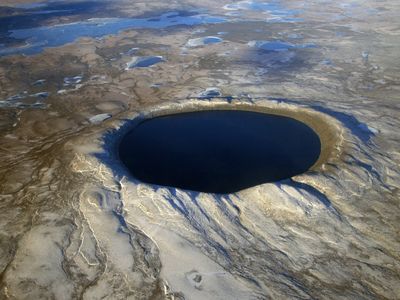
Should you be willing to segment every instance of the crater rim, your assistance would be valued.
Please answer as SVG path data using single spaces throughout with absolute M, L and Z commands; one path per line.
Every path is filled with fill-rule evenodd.
M 168 186 L 145 182 L 135 177 L 124 163 L 119 156 L 119 151 L 120 145 L 125 136 L 141 123 L 148 120 L 158 117 L 201 111 L 232 110 L 255 112 L 291 118 L 304 124 L 313 130 L 317 135 L 321 143 L 320 155 L 313 165 L 306 171 L 300 174 L 281 180 L 286 180 L 300 176 L 312 175 L 318 172 L 324 173 L 332 169 L 332 165 L 339 161 L 343 152 L 344 141 L 343 136 L 343 129 L 340 123 L 334 118 L 324 113 L 320 112 L 308 107 L 269 100 L 258 101 L 255 103 L 247 100 L 242 101 L 238 99 L 231 101 L 217 98 L 207 101 L 203 101 L 196 99 L 182 101 L 168 102 L 152 106 L 145 107 L 142 111 L 133 114 L 122 126 L 118 131 L 118 136 L 115 144 L 118 161 L 123 167 L 125 173 L 136 182 L 142 184 L 154 187 L 163 187 L 184 190 L 190 190 L 184 188 Z M 253 188 L 263 184 L 259 184 L 254 186 L 242 189 L 234 193 Z M 202 193 L 210 193 L 208 192 L 196 191 Z M 269 182 L 269 183 L 280 182 L 278 181 Z

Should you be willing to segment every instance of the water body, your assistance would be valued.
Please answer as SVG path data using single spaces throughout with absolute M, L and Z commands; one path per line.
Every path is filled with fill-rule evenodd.
M 37 27 L 50 20 L 54 20 L 55 18 L 66 17 L 81 15 L 94 15 L 101 11 L 111 11 L 106 7 L 106 3 L 98 1 L 83 1 L 75 2 L 53 1 L 52 2 L 42 3 L 29 3 L 18 5 L 13 8 L 6 8 L 12 12 L 7 16 L 0 17 L 0 37 L 2 37 L 12 30 Z M 0 12 L 2 8 L 0 3 Z
M 115 34 L 122 30 L 138 28 L 156 29 L 182 25 L 190 26 L 228 22 L 226 18 L 204 14 L 197 11 L 174 11 L 147 18 L 132 18 L 120 17 L 118 13 L 107 7 L 108 3 L 100 2 L 86 1 L 71 3 L 61 1 L 45 3 L 25 5 L 14 8 L 14 15 L 4 17 L 0 17 L 0 56 L 19 54 L 31 55 L 39 53 L 45 48 L 61 46 L 74 41 L 81 37 L 93 37 L 98 38 L 110 34 Z M 254 10 L 263 12 L 269 15 L 267 22 L 294 22 L 300 20 L 294 17 L 299 11 L 283 8 L 278 0 L 269 3 L 250 1 L 243 1 L 233 4 L 226 5 L 224 9 L 233 10 Z M 221 38 L 211 36 L 190 40 L 188 45 L 193 47 L 222 42 Z M 82 20 L 47 26 L 42 25 L 61 18 L 76 17 L 81 16 Z M 104 11 L 111 11 L 108 17 L 104 17 Z M 88 15 L 101 16 L 88 19 Z
M 275 0 L 275 1 L 264 2 L 252 1 L 240 1 L 236 3 L 227 4 L 223 7 L 227 10 L 237 11 L 238 10 L 243 10 L 260 11 L 265 13 L 269 16 L 267 21 L 274 22 L 294 22 L 301 21 L 302 19 L 295 17 L 301 11 L 286 8 L 281 5 L 280 1 Z
M 215 193 L 230 193 L 264 183 L 282 180 L 307 171 L 318 159 L 321 147 L 318 135 L 306 125 L 292 118 L 268 114 L 244 111 L 230 111 L 207 111 L 184 113 L 158 117 L 143 121 L 124 137 L 120 145 L 119 155 L 122 161 L 134 177 L 146 183 L 168 186 L 197 191 Z
M 269 11 L 273 12 L 277 14 L 285 15 L 285 16 L 289 14 L 295 14 L 296 10 L 284 9 L 278 1 L 263 2 L 251 1 L 241 1 L 239 2 L 225 5 L 224 8 L 228 10 L 244 10 L 265 11 Z
M 209 44 L 213 44 L 217 43 L 222 42 L 222 39 L 218 37 L 214 37 L 210 36 L 211 37 L 205 37 L 204 39 L 204 43 L 205 45 Z
M 133 58 L 130 62 L 127 63 L 127 65 L 126 69 L 141 68 L 149 67 L 158 63 L 161 62 L 165 61 L 163 57 L 161 56 L 149 56 L 145 57 L 137 57 Z
M 157 17 L 149 18 L 92 18 L 84 21 L 58 25 L 34 27 L 19 29 L 11 29 L 1 34 L 0 39 L 0 56 L 15 54 L 23 54 L 30 55 L 40 53 L 44 48 L 60 46 L 72 42 L 81 37 L 101 37 L 110 34 L 115 34 L 122 30 L 132 28 L 137 28 L 158 29 L 181 25 L 186 26 L 191 26 L 203 24 L 212 24 L 224 22 L 225 18 L 216 17 L 198 13 L 168 12 Z M 17 47 L 14 46 L 15 41 L 25 41 Z M 8 23 L 15 23 L 8 19 Z
M 213 36 L 208 36 L 204 37 L 191 39 L 187 42 L 187 46 L 190 47 L 197 47 L 206 45 L 219 43 L 223 41 L 221 38 Z

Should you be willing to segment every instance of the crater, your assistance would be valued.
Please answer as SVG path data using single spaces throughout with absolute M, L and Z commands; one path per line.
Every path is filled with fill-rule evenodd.
M 200 192 L 228 194 L 265 183 L 279 181 L 304 173 L 318 165 L 323 156 L 320 137 L 313 129 L 299 118 L 293 118 L 287 115 L 236 109 L 223 109 L 175 112 L 147 117 L 140 121 L 122 137 L 119 146 L 119 157 L 134 178 L 145 183 L 178 188 Z

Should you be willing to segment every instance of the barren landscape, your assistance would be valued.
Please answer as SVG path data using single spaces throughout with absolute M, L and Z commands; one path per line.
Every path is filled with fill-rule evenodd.
M 256 1 L 58 1 L 42 2 L 1 0 L 0 9 L 0 299 L 400 299 L 400 59 L 400 2 L 393 0 L 296 1 L 292 0 Z M 321 150 L 318 160 L 308 171 L 287 179 L 260 184 L 232 193 L 210 193 L 147 183 L 134 178 L 121 161 L 118 152 L 119 141 L 143 119 L 179 113 L 223 109 L 265 113 L 292 118 L 309 126 L 320 138 Z

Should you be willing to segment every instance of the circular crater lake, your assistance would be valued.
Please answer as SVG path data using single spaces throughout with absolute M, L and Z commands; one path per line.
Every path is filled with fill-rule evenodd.
M 136 179 L 146 183 L 174 187 L 201 192 L 216 193 L 231 193 L 260 184 L 282 180 L 305 172 L 318 160 L 321 149 L 321 144 L 318 135 L 307 125 L 295 119 L 279 115 L 237 110 L 213 110 L 171 114 L 147 119 L 142 121 L 123 137 L 119 146 L 119 154 L 122 161 Z

